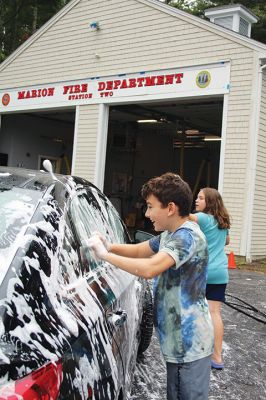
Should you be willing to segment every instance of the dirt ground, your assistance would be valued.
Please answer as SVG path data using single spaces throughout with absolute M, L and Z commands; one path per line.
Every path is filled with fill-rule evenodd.
M 255 260 L 251 263 L 247 263 L 243 258 L 239 257 L 235 257 L 235 258 L 237 269 L 249 271 L 260 272 L 266 274 L 266 259 L 259 260 Z

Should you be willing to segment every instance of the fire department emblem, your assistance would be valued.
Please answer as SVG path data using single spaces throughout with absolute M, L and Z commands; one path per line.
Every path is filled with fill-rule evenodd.
M 7 106 L 9 104 L 10 100 L 10 95 L 7 93 L 5 93 L 2 97 L 2 102 L 3 106 Z
M 210 84 L 211 80 L 211 73 L 210 75 L 209 71 L 203 70 L 205 71 L 201 71 L 197 74 L 196 81 L 197 86 L 201 88 L 205 88 Z

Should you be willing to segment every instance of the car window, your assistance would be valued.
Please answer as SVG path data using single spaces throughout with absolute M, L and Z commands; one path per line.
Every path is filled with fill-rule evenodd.
M 11 259 L 18 246 L 17 242 L 23 234 L 33 215 L 35 209 L 40 197 L 40 192 L 15 187 L 8 190 L 0 190 L 0 264 L 3 270 L 6 263 L 7 266 L 10 259 Z
M 71 229 L 70 224 L 66 216 L 66 223 L 64 227 L 62 243 L 60 252 L 59 256 L 60 274 L 61 279 L 63 280 L 62 284 L 66 284 L 68 285 L 72 282 L 79 278 L 82 271 L 81 266 L 78 255 L 78 246 Z
M 80 246 L 79 253 L 84 272 L 91 270 L 102 264 L 102 261 L 96 260 L 86 244 L 87 239 L 91 236 L 93 232 L 97 231 L 103 234 L 109 241 L 121 243 L 129 242 L 129 238 L 124 226 L 116 210 L 106 196 L 93 187 L 88 187 L 80 190 L 76 196 L 71 201 L 69 208 L 69 218 L 71 223 L 71 227 Z
M 2 191 L 0 189 L 0 235 L 13 236 L 13 240 L 22 225 L 27 225 L 32 215 L 36 205 L 40 197 L 40 193 L 36 191 L 19 188 L 13 188 L 12 190 Z M 7 241 L 5 246 L 1 242 L 1 248 L 8 247 Z
M 88 188 L 87 190 L 83 190 L 74 198 L 72 200 L 70 207 L 70 217 L 75 227 L 77 236 L 80 243 L 86 245 L 86 240 L 90 237 L 93 232 L 98 231 L 108 238 L 108 240 L 122 243 L 127 241 L 127 236 L 124 228 L 118 214 L 112 205 L 105 196 L 101 195 L 96 189 L 92 188 L 93 189 Z
M 129 237 L 124 225 L 117 211 L 113 205 L 106 196 L 105 196 L 100 192 L 94 188 L 92 188 L 91 191 L 92 196 L 94 196 L 98 203 L 102 211 L 103 216 L 107 222 L 108 226 L 110 226 L 112 234 L 111 238 L 113 239 L 112 241 L 120 243 L 129 242 Z
M 92 232 L 101 229 L 101 231 L 105 229 L 104 225 L 104 221 L 94 205 L 89 204 L 89 200 L 87 194 L 85 190 L 82 190 L 77 196 L 73 198 L 70 207 L 70 213 L 71 219 L 76 230 L 77 235 L 79 240 L 82 245 L 86 239 L 87 239 L 91 236 Z

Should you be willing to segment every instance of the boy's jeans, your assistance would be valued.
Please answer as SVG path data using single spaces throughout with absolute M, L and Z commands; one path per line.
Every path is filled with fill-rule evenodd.
M 206 357 L 192 362 L 180 364 L 170 363 L 166 362 L 167 368 L 167 400 L 208 400 L 208 395 L 210 378 L 211 364 L 211 356 Z

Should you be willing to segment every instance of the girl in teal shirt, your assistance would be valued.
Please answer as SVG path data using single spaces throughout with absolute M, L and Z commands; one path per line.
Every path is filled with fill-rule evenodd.
M 190 219 L 198 223 L 207 240 L 209 255 L 206 292 L 206 297 L 208 301 L 210 311 L 214 328 L 214 350 L 211 361 L 213 368 L 219 369 L 223 369 L 224 366 L 222 358 L 222 344 L 224 329 L 221 313 L 221 305 L 225 300 L 225 292 L 228 281 L 228 261 L 225 253 L 224 246 L 228 244 L 230 240 L 229 236 L 230 218 L 228 213 L 223 203 L 222 197 L 216 189 L 206 187 L 200 190 L 195 201 L 197 214 L 190 214 Z

